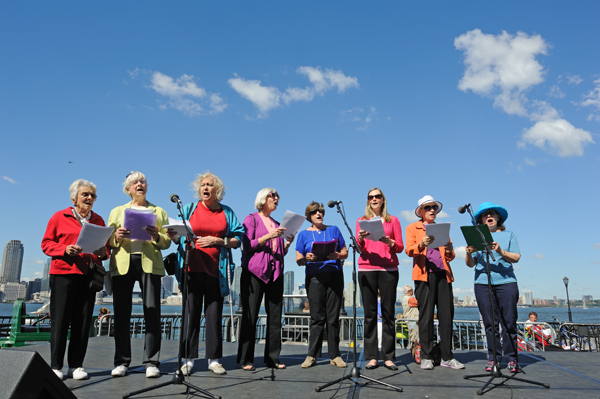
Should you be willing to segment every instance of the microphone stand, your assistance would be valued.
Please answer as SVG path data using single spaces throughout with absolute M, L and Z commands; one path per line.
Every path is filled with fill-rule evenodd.
M 480 236 L 482 242 L 486 253 L 486 270 L 488 278 L 488 288 L 490 309 L 492 326 L 492 342 L 493 364 L 491 371 L 485 373 L 473 375 L 464 375 L 463 379 L 470 379 L 488 376 L 490 377 L 486 383 L 477 391 L 477 395 L 483 395 L 484 391 L 492 382 L 495 378 L 503 378 L 507 380 L 514 380 L 537 385 L 543 386 L 546 388 L 550 388 L 550 384 L 527 380 L 513 375 L 506 375 L 501 372 L 500 364 L 497 358 L 496 345 L 496 329 L 494 303 L 491 280 L 491 275 L 490 256 L 495 262 L 495 258 L 484 235 L 481 231 L 475 219 L 470 205 L 466 205 L 466 209 L 471 216 L 472 222 Z
M 180 332 L 180 338 L 177 363 L 177 369 L 174 374 L 172 380 L 139 390 L 123 395 L 123 399 L 142 393 L 147 392 L 170 385 L 183 385 L 187 387 L 186 391 L 186 395 L 190 393 L 190 388 L 211 398 L 218 399 L 222 397 L 213 394 L 194 385 L 184 379 L 184 375 L 181 371 L 182 363 L 181 353 L 184 347 L 184 341 L 183 320 L 186 314 L 186 305 L 188 293 L 188 272 L 193 240 L 193 234 L 187 223 L 183 223 L 186 229 L 185 254 L 184 268 L 182 273 L 183 279 L 182 312 L 182 320 Z M 176 202 L 181 220 L 185 220 L 182 210 L 181 203 L 177 198 Z
M 337 211 L 341 216 L 350 234 L 351 242 L 350 246 L 353 250 L 353 332 L 352 336 L 353 350 L 353 368 L 349 374 L 320 386 L 316 387 L 314 391 L 319 392 L 323 389 L 345 380 L 352 379 L 352 384 L 356 386 L 360 385 L 365 386 L 369 383 L 361 384 L 358 381 L 360 378 L 391 388 L 399 392 L 403 392 L 403 388 L 386 383 L 361 374 L 360 369 L 357 364 L 358 360 L 357 351 L 357 314 L 356 307 L 357 281 L 356 258 L 356 253 L 361 253 L 360 248 L 354 235 L 352 230 L 349 226 L 344 212 L 337 203 Z

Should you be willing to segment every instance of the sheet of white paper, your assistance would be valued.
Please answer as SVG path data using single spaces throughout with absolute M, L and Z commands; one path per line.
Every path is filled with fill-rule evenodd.
M 427 248 L 438 248 L 446 245 L 450 240 L 449 235 L 450 227 L 451 223 L 438 223 L 434 224 L 425 224 L 426 232 L 426 236 L 434 236 L 434 241 Z
M 177 235 L 181 237 L 186 237 L 187 235 L 187 231 L 184 224 L 185 223 L 193 234 L 193 230 L 190 226 L 189 221 L 183 221 L 178 219 L 174 219 L 170 217 L 168 217 L 169 223 L 168 225 L 163 225 L 162 227 L 167 229 L 171 229 L 175 231 L 176 231 Z M 198 238 L 197 237 L 194 233 L 194 238 Z
M 106 227 L 100 226 L 90 223 L 84 223 L 80 232 L 76 245 L 81 247 L 83 253 L 92 253 L 97 250 L 106 245 L 114 229 L 113 227 Z
M 284 240 L 289 239 L 292 235 L 296 235 L 305 220 L 305 216 L 297 214 L 288 210 L 286 210 L 284 217 L 279 227 L 283 227 L 287 229 L 282 236 Z
M 381 219 L 379 216 L 378 216 L 368 220 L 359 220 L 359 226 L 361 230 L 364 230 L 371 233 L 365 238 L 374 241 L 378 241 L 382 238 L 385 237 L 385 233 Z

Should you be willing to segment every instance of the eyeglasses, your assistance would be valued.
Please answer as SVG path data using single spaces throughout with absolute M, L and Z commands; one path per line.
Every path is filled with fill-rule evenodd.
M 266 196 L 268 197 L 275 198 L 280 198 L 279 194 L 277 192 L 275 193 L 270 193 Z
M 324 209 L 318 209 L 313 211 L 312 212 L 311 210 L 310 215 L 315 215 L 317 213 L 321 213 L 323 215 L 325 213 Z
M 381 194 L 377 194 L 373 195 L 368 195 L 368 199 L 369 201 L 376 198 L 377 199 L 382 199 L 383 197 L 383 195 Z
M 95 200 L 97 197 L 97 195 L 93 193 L 89 193 L 85 192 L 84 193 L 80 193 L 80 196 L 84 198 L 90 197 Z
M 436 211 L 440 208 L 439 207 L 436 203 L 435 205 L 427 205 L 422 208 L 427 212 L 429 212 L 431 210 Z

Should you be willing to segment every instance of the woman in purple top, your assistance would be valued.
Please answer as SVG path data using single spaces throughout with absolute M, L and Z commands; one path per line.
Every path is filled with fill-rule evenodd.
M 242 305 L 242 320 L 241 324 L 237 360 L 244 370 L 249 371 L 254 370 L 254 355 L 256 327 L 261 303 L 264 295 L 265 311 L 267 315 L 267 324 L 264 360 L 268 368 L 285 369 L 285 365 L 280 362 L 282 317 L 284 256 L 286 255 L 294 237 L 285 240 L 281 237 L 286 229 L 281 227 L 270 215 L 277 208 L 280 197 L 276 190 L 272 188 L 264 188 L 258 192 L 255 202 L 255 207 L 259 212 L 248 215 L 243 222 L 245 233 L 243 237 L 242 270 L 240 285 Z

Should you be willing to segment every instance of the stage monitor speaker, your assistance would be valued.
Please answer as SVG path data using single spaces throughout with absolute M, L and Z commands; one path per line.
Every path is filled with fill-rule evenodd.
M 1 372 L 0 385 L 0 397 L 11 399 L 76 399 L 76 397 L 69 389 L 56 375 L 49 366 L 37 352 L 6 349 L 0 349 L 0 368 Z

